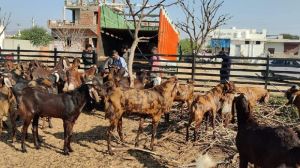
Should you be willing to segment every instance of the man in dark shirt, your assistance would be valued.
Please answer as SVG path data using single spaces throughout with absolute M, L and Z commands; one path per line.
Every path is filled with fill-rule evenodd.
M 229 55 L 224 51 L 224 48 L 222 48 L 222 52 L 221 50 L 218 56 L 220 58 L 222 58 L 222 60 L 220 72 L 220 82 L 222 83 L 226 83 L 226 81 L 229 81 L 230 73 L 231 63 L 231 59 Z
M 96 64 L 96 54 L 94 50 L 93 51 L 92 46 L 93 45 L 89 44 L 85 47 L 85 49 L 82 54 L 82 58 L 85 68 L 85 69 L 90 67 L 91 66 L 89 65 Z

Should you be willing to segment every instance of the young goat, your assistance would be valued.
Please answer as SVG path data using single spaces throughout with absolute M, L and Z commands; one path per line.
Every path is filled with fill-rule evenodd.
M 222 100 L 225 94 L 233 92 L 235 89 L 235 84 L 231 82 L 226 82 L 228 83 L 218 85 L 204 95 L 199 95 L 195 96 L 191 106 L 190 113 L 190 117 L 189 122 L 186 129 L 186 141 L 190 140 L 189 139 L 189 128 L 193 121 L 195 122 L 194 137 L 194 141 L 196 141 L 197 137 L 197 135 L 196 135 L 204 116 L 208 113 L 211 117 L 211 121 L 213 129 L 214 129 L 215 125 L 215 119 L 218 111 L 221 109 L 222 105 Z M 207 126 L 206 124 L 206 128 L 207 130 Z M 215 132 L 214 130 L 214 134 L 215 136 Z
M 298 86 L 296 85 L 293 86 L 289 89 L 286 91 L 285 95 L 288 100 L 289 100 L 287 104 L 287 105 L 292 104 L 296 106 L 298 110 L 298 116 L 300 119 L 300 91 Z
M 282 166 L 296 167 L 300 165 L 300 141 L 296 133 L 292 130 L 288 128 L 282 127 L 276 127 L 276 128 L 264 126 L 260 126 L 251 115 L 250 107 L 250 103 L 244 94 L 242 94 L 234 99 L 234 108 L 236 108 L 238 121 L 238 130 L 236 138 L 236 145 L 240 155 L 240 161 L 239 168 L 247 168 L 248 162 L 252 163 L 256 166 L 267 168 L 270 167 L 270 168 Z

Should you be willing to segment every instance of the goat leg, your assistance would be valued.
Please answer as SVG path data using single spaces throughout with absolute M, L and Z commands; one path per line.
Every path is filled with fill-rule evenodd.
M 48 126 L 49 128 L 53 128 L 52 122 L 51 121 L 51 117 L 47 117 L 48 122 Z
M 122 130 L 122 117 L 121 117 L 118 122 L 117 131 L 119 135 L 120 139 L 120 140 L 123 144 L 124 140 Z
M 164 114 L 165 118 L 165 122 L 168 123 L 169 123 L 170 117 L 170 116 L 169 112 L 165 113 Z
M 68 129 L 68 125 L 71 124 L 67 121 L 65 120 L 63 121 L 64 131 L 64 143 L 63 154 L 65 155 L 69 155 L 68 142 L 68 138 L 69 134 Z
M 152 127 L 152 136 L 151 141 L 150 148 L 153 152 L 154 148 L 154 142 L 157 131 L 158 121 L 153 120 L 152 125 L 153 129 Z
M 36 149 L 40 149 L 40 145 L 38 141 L 38 131 L 37 133 L 38 129 L 38 124 L 39 116 L 37 115 L 36 114 L 33 118 L 32 127 L 32 131 L 34 143 Z
M 139 135 L 142 133 L 143 129 L 143 125 L 145 118 L 143 117 L 141 117 L 139 124 L 139 126 L 137 134 L 135 141 L 135 147 L 138 147 L 139 145 Z
M 73 152 L 74 151 L 71 147 L 70 142 L 71 144 L 71 140 L 73 133 L 73 127 L 75 123 L 76 122 L 72 122 L 72 123 L 68 125 L 67 130 L 67 131 L 69 134 L 68 139 L 67 146 L 69 150 L 69 152 Z
M 248 161 L 244 159 L 240 156 L 240 159 L 239 168 L 247 168 L 248 166 Z
M 0 116 L 0 135 L 2 133 L 3 129 L 3 122 L 2 119 L 3 121 L 3 116 Z
M 16 125 L 17 111 L 15 108 L 14 110 L 9 113 L 10 120 L 11 124 L 11 129 L 12 143 L 16 141 L 16 135 L 15 137 L 16 131 Z
M 25 138 L 27 137 L 27 133 L 28 127 L 31 122 L 31 118 L 29 118 L 27 117 L 24 121 L 22 131 L 22 136 L 21 145 L 22 151 L 23 153 L 27 152 L 25 145 Z
M 108 146 L 108 152 L 111 156 L 112 155 L 114 154 L 111 148 L 111 141 L 112 133 L 115 127 L 115 124 L 113 123 L 112 122 L 109 128 L 108 129 L 107 135 L 108 134 L 107 140 Z
M 213 136 L 214 140 L 216 137 L 215 124 L 216 116 L 216 112 L 212 112 L 211 116 L 212 114 L 212 121 L 211 122 L 213 130 Z

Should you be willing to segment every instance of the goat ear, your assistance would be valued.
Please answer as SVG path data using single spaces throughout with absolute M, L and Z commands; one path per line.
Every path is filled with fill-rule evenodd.
M 89 94 L 97 103 L 100 102 L 100 97 L 98 93 L 94 88 L 95 87 L 91 87 L 89 90 Z
M 56 71 L 53 75 L 55 76 L 55 79 L 56 83 L 59 82 L 60 77 L 58 73 Z
M 7 78 L 5 76 L 4 81 L 4 82 L 6 86 L 7 87 L 11 88 L 12 86 L 11 81 Z
M 63 64 L 63 70 L 65 70 L 69 68 L 69 66 L 67 64 L 66 60 L 64 58 L 62 62 Z

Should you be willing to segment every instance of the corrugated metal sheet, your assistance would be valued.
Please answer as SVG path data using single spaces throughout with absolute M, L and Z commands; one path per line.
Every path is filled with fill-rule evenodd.
M 120 29 L 128 29 L 128 26 L 130 29 L 134 29 L 134 25 L 132 21 L 126 21 L 123 15 L 121 15 L 115 12 L 111 9 L 105 5 L 102 5 L 100 8 L 100 22 L 101 28 Z M 158 29 L 158 24 L 156 27 L 155 22 L 151 22 L 147 21 L 142 23 L 141 30 L 148 31 L 157 31 Z
M 177 54 L 178 47 L 179 41 L 179 34 L 175 27 L 171 22 L 171 21 L 168 17 L 164 9 L 162 8 L 161 7 L 160 13 L 159 28 L 158 47 L 158 52 L 164 54 L 171 54 L 169 55 Z M 171 60 L 175 60 L 178 58 L 176 57 L 161 57 L 162 59 Z

